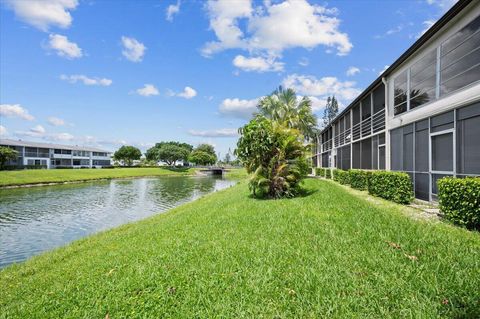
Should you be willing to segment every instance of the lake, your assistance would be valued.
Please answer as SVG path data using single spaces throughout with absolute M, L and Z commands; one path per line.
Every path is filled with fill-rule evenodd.
M 143 178 L 88 182 L 84 183 L 11 189 L 0 189 L 0 268 L 16 262 L 20 262 L 40 253 L 63 245 L 91 234 L 130 222 L 140 220 L 198 198 L 206 194 L 232 186 L 237 182 L 212 176 L 201 176 L 195 177 L 175 176 L 169 177 Z

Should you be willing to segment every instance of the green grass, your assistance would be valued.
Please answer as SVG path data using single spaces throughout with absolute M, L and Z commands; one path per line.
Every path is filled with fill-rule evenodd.
M 125 178 L 130 177 L 153 176 L 176 175 L 186 175 L 195 173 L 195 169 L 188 169 L 180 168 L 176 169 L 175 168 L 125 168 L 103 169 L 53 169 L 9 171 L 0 171 L 0 187 L 4 186 L 34 184 L 46 183 L 67 182 L 82 181 L 100 179 Z
M 246 169 L 242 168 L 231 168 L 226 171 L 225 176 L 228 179 L 234 179 L 238 180 L 245 179 L 248 175 Z
M 379 205 L 346 191 L 342 186 L 326 180 L 308 179 L 305 184 L 309 192 L 305 197 L 273 201 L 257 200 L 250 197 L 245 182 L 140 222 L 130 224 L 80 240 L 63 248 L 33 258 L 25 263 L 9 267 L 0 272 L 0 318 L 105 318 L 107 314 L 112 318 L 349 318 L 399 318 L 478 317 L 480 309 L 480 234 L 439 222 L 414 220 L 403 213 L 404 207 L 379 200 Z

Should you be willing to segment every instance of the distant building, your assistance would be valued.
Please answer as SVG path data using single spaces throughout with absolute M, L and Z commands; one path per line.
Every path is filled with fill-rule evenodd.
M 111 166 L 111 152 L 91 147 L 86 147 L 46 143 L 30 142 L 18 140 L 0 139 L 0 146 L 10 147 L 18 152 L 18 158 L 7 163 L 6 166 L 17 166 L 20 168 L 27 165 L 43 166 L 49 169 L 70 167 L 75 168 L 79 168 L 86 167 L 91 168 Z
M 436 200 L 437 180 L 446 176 L 464 177 L 480 175 L 480 1 L 460 0 L 329 124 L 319 134 L 313 157 L 316 166 L 346 169 L 364 169 L 402 171 L 411 176 L 416 198 L 428 200 Z

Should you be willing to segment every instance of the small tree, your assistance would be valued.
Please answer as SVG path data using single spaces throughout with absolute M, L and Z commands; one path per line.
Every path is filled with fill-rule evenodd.
M 130 166 L 132 165 L 134 160 L 138 160 L 140 159 L 142 155 L 141 151 L 137 148 L 133 146 L 123 146 L 113 154 L 113 159 L 117 161 L 122 161 L 124 165 Z
M 334 95 L 333 97 L 328 97 L 327 99 L 327 103 L 324 110 L 323 121 L 323 125 L 326 126 L 330 124 L 333 119 L 337 116 L 338 112 L 338 102 Z
M 10 160 L 13 160 L 17 158 L 18 154 L 18 152 L 17 151 L 13 149 L 8 147 L 4 147 L 0 146 L 0 169 L 4 169 L 5 164 Z

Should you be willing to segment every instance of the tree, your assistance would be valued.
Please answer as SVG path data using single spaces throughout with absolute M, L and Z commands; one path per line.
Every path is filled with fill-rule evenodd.
M 189 161 L 199 165 L 208 165 L 215 164 L 217 161 L 217 157 L 213 146 L 209 144 L 199 144 L 192 152 L 189 157 Z
M 299 130 L 307 140 L 312 139 L 317 135 L 317 119 L 312 110 L 312 101 L 307 97 L 298 98 L 294 90 L 290 88 L 285 89 L 281 86 L 270 95 L 262 98 L 257 106 L 258 110 L 258 114 L 263 116 L 268 119 L 275 121 L 288 128 L 293 128 Z
M 253 173 L 249 183 L 249 187 L 254 196 L 272 198 L 291 197 L 296 195 L 300 189 L 300 182 L 306 175 L 305 162 L 306 146 L 303 145 L 304 137 L 298 129 L 290 128 L 262 116 L 257 116 L 252 120 L 239 130 L 241 135 L 237 143 L 237 148 L 234 153 L 244 165 L 249 173 Z
M 338 102 L 335 97 L 334 95 L 333 97 L 329 97 L 328 96 L 326 105 L 324 111 L 323 119 L 323 123 L 324 127 L 330 124 L 333 119 L 337 116 L 338 112 Z
M 170 165 L 175 166 L 177 161 L 184 160 L 182 161 L 187 161 L 188 157 L 192 150 L 193 146 L 189 144 L 172 141 L 168 142 L 162 142 L 158 143 L 153 147 L 147 150 L 145 155 L 148 160 L 162 161 Z
M 13 149 L 8 147 L 4 147 L 0 146 L 0 169 L 3 169 L 5 165 L 9 160 L 13 160 L 17 158 L 18 154 L 18 152 L 17 151 Z
M 226 154 L 225 157 L 223 161 L 226 164 L 230 164 L 232 159 L 231 155 L 231 151 L 229 147 L 227 154 L 226 152 Z
M 210 165 L 215 163 L 216 161 L 216 156 L 201 150 L 195 150 L 190 154 L 189 159 L 189 161 L 198 165 Z
M 142 155 L 141 151 L 137 148 L 133 146 L 123 146 L 115 152 L 113 156 L 113 159 L 118 161 L 122 161 L 125 165 L 130 166 L 132 165 L 134 160 L 138 160 L 140 159 Z

